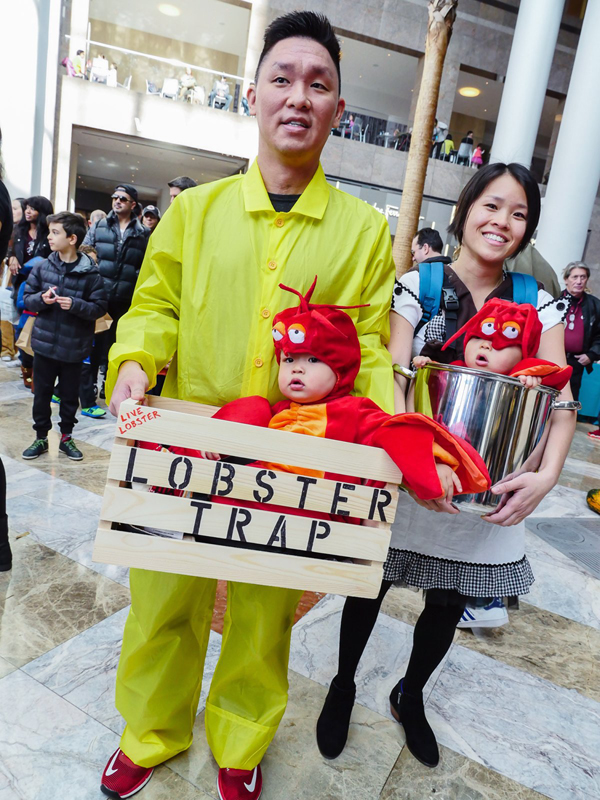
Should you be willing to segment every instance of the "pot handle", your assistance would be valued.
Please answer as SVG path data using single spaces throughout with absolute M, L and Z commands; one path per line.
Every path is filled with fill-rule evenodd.
M 579 411 L 582 407 L 581 402 L 574 400 L 570 401 L 563 401 L 553 402 L 552 406 L 552 410 Z
M 393 364 L 393 371 L 398 374 L 410 380 L 414 378 L 416 374 L 416 370 L 412 370 L 406 367 L 404 367 L 398 364 Z

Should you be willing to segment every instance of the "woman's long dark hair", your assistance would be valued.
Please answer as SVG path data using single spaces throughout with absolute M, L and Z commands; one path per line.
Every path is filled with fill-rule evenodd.
M 49 199 L 43 196 L 32 196 L 25 201 L 25 206 L 29 206 L 38 211 L 37 226 L 34 253 L 39 249 L 40 244 L 46 243 L 49 229 L 46 218 L 54 213 L 53 206 Z M 30 223 L 24 216 L 16 227 L 17 235 L 25 236 L 28 232 Z
M 506 174 L 510 174 L 521 186 L 525 192 L 527 203 L 527 219 L 525 232 L 519 245 L 509 257 L 514 257 L 523 251 L 529 243 L 537 227 L 539 220 L 541 204 L 539 188 L 535 179 L 530 171 L 522 165 L 515 163 L 506 164 L 502 163 L 490 163 L 480 168 L 463 189 L 458 200 L 454 218 L 447 230 L 462 244 L 463 233 L 467 218 L 473 204 L 483 193 L 489 184 L 496 179 Z

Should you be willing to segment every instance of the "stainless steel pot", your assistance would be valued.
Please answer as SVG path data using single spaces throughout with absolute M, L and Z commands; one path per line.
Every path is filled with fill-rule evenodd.
M 451 432 L 464 438 L 480 453 L 488 469 L 492 485 L 522 466 L 538 445 L 541 449 L 546 443 L 541 439 L 553 408 L 571 408 L 570 404 L 556 404 L 557 390 L 543 386 L 527 390 L 518 379 L 474 369 L 432 362 L 415 373 L 415 409 L 446 425 Z M 472 495 L 462 495 L 453 501 L 464 511 L 472 511 L 480 514 L 494 511 L 502 498 L 489 492 Z

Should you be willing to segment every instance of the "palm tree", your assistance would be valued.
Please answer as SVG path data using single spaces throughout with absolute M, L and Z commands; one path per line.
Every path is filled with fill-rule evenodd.
M 417 103 L 397 228 L 394 242 L 393 253 L 398 278 L 412 266 L 411 243 L 417 229 L 431 145 L 431 135 L 433 130 L 444 60 L 451 36 L 458 0 L 430 0 L 428 10 L 429 21 L 422 77 Z

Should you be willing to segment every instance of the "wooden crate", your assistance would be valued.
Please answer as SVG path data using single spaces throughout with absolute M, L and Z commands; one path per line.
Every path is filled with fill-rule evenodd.
M 216 407 L 148 395 L 144 407 L 129 400 L 121 406 L 93 557 L 94 561 L 165 572 L 356 596 L 375 597 L 379 590 L 397 502 L 401 472 L 382 449 L 212 419 Z M 184 447 L 273 463 L 386 482 L 385 489 L 219 461 L 184 456 L 135 447 L 137 441 Z M 116 524 L 183 532 L 182 540 L 116 529 Z M 293 514 L 296 509 L 355 517 L 364 521 L 359 525 Z M 177 488 L 187 493 L 182 497 L 138 490 L 145 486 Z M 243 501 L 262 502 L 265 509 L 273 505 L 286 508 L 286 513 L 245 507 Z M 240 505 L 228 505 L 212 500 L 218 494 L 241 501 Z M 224 543 L 202 541 L 207 535 Z M 262 545 L 264 549 L 250 549 L 248 545 Z M 282 552 L 283 546 L 296 552 Z

